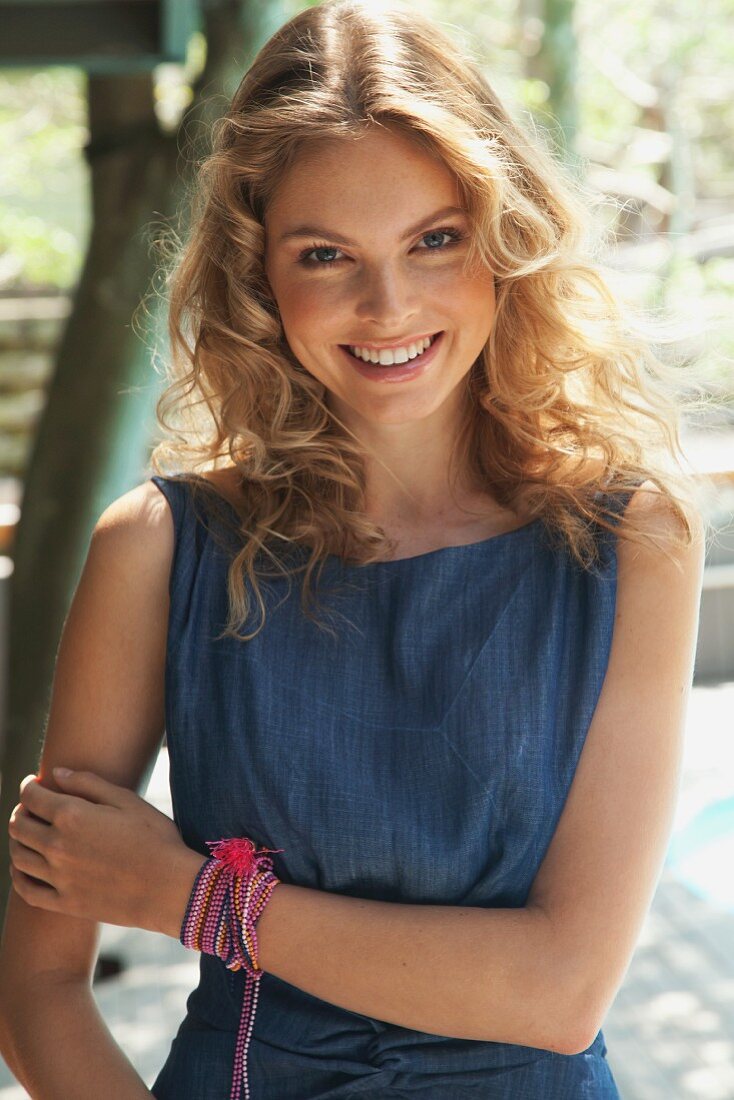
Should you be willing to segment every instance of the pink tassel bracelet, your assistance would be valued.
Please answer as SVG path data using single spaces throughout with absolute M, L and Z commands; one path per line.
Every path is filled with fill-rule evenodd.
M 247 1055 L 259 993 L 259 981 L 263 973 L 257 962 L 258 951 L 256 925 L 275 887 L 281 882 L 272 871 L 272 861 L 266 853 L 284 851 L 264 848 L 257 851 L 254 842 L 245 837 L 206 841 L 213 854 L 197 873 L 182 924 L 180 941 L 185 947 L 218 956 L 232 972 L 246 968 L 245 988 L 236 1045 L 230 1100 L 240 1100 L 242 1089 L 249 1100 L 249 1086 L 247 1072 Z

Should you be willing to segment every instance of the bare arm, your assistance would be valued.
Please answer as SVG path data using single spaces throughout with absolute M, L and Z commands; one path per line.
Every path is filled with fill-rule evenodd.
M 96 1100 L 103 1096 L 118 1097 L 122 1100 L 142 1100 L 152 1095 L 113 1038 L 100 1014 L 88 983 L 74 978 L 66 979 L 46 975 L 29 980 L 10 1006 L 8 1018 L 2 1021 L 2 1054 L 11 1071 L 34 1100 Z
M 660 550 L 619 542 L 617 602 L 609 666 L 567 802 L 528 899 L 547 911 L 559 940 L 567 944 L 569 967 L 575 973 L 581 1016 L 586 1020 L 587 1046 L 596 1035 L 624 979 L 658 883 L 670 837 L 680 783 L 686 715 L 693 675 L 705 554 L 705 530 L 700 516 L 690 516 L 697 537 L 691 547 L 673 552 L 672 562 Z M 635 492 L 625 512 L 645 517 L 655 535 L 681 529 L 651 481 L 644 483 L 650 493 Z
M 49 718 L 38 772 L 43 785 L 59 791 L 50 771 L 57 764 L 94 771 L 113 782 L 136 790 L 162 738 L 166 630 L 168 618 L 168 581 L 173 548 L 173 523 L 169 506 L 153 482 L 145 482 L 110 505 L 94 528 L 87 559 L 63 630 L 56 665 Z M 0 951 L 0 1047 L 9 1067 L 30 1094 L 43 1100 L 94 1100 L 106 1095 L 132 1100 L 151 1095 L 106 1028 L 94 1000 L 91 981 L 99 943 L 98 923 L 28 905 L 11 889 Z
M 584 1023 L 573 1019 L 566 978 L 552 936 L 552 928 L 541 910 L 533 908 L 493 909 L 474 907 L 405 904 L 347 897 L 281 883 L 276 888 L 258 924 L 259 960 L 262 968 L 318 997 L 350 1010 L 430 1034 L 533 1046 L 562 1053 L 575 1052 Z

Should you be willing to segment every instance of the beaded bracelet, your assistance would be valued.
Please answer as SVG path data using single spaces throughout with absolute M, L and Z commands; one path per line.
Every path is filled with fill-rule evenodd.
M 245 1097 L 250 1098 L 246 1060 L 259 993 L 259 983 L 263 972 L 257 962 L 258 951 L 256 925 L 275 887 L 281 882 L 272 871 L 272 860 L 264 853 L 284 850 L 263 848 L 257 851 L 253 841 L 246 837 L 206 841 L 213 854 L 201 867 L 194 881 L 181 928 L 180 941 L 184 946 L 219 957 L 231 971 L 246 969 L 245 989 L 236 1044 L 230 1100 L 239 1100 L 243 1087 Z

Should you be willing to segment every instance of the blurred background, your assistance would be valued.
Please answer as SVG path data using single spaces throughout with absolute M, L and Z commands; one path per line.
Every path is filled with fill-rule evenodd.
M 153 413 L 166 354 L 165 313 L 152 245 L 162 228 L 175 223 L 193 161 L 206 149 L 207 126 L 222 112 L 258 47 L 305 4 L 281 0 L 0 0 L 0 473 L 0 812 L 7 822 L 21 777 L 36 770 L 60 630 L 82 566 L 94 522 L 110 501 L 148 477 L 148 453 L 158 436 Z M 699 363 L 711 399 L 709 409 L 686 419 L 683 442 L 692 475 L 705 481 L 712 535 L 707 557 L 681 796 L 662 877 L 627 977 L 604 1026 L 610 1064 L 625 1100 L 734 1100 L 734 358 L 734 0 L 420 0 L 414 6 L 438 20 L 473 53 L 517 120 L 537 130 L 598 197 L 596 216 L 614 241 L 604 259 L 643 305 L 671 310 L 681 322 L 681 339 L 661 355 Z M 94 992 L 111 1032 L 150 1086 L 163 1062 L 198 973 L 198 957 L 168 937 L 104 925 Z M 170 815 L 166 738 L 141 794 Z M 26 1095 L 0 1061 L 0 1100 Z M 7 895 L 7 852 L 2 844 L 0 899 Z

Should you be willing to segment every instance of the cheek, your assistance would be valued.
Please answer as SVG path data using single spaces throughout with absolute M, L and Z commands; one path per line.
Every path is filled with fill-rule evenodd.
M 296 288 L 289 288 L 278 297 L 278 307 L 285 332 L 291 341 L 300 339 L 307 340 L 318 322 L 318 307 L 311 294 L 305 293 Z
M 294 271 L 292 266 L 280 261 L 265 266 L 266 273 L 271 290 L 280 314 L 284 322 L 298 323 L 299 318 L 303 317 L 313 305 L 314 289 L 306 280 L 300 277 L 298 271 Z
M 307 281 L 292 280 L 282 288 L 278 298 L 281 316 L 288 319 L 293 326 L 304 329 L 318 330 L 323 324 L 325 318 L 331 315 L 335 297 L 334 291 L 327 288 L 324 281 L 320 287 L 317 285 L 319 280 Z
M 474 278 L 464 281 L 461 291 L 462 300 L 465 304 L 466 315 L 479 329 L 491 325 L 494 315 L 496 302 L 493 277 L 480 279 Z
M 420 290 L 440 304 L 449 316 L 453 315 L 464 324 L 473 324 L 493 313 L 494 307 L 494 278 L 491 272 L 486 272 L 466 274 L 463 270 L 463 257 L 457 257 L 454 261 L 435 265 L 433 269 L 423 273 L 421 280 L 417 285 Z
M 303 293 L 294 289 L 285 296 L 283 307 L 280 311 L 284 336 L 293 354 L 305 369 L 322 381 L 320 365 L 323 358 L 323 344 L 328 341 L 329 322 L 333 325 L 336 314 L 334 310 L 326 309 L 323 301 L 311 292 Z

